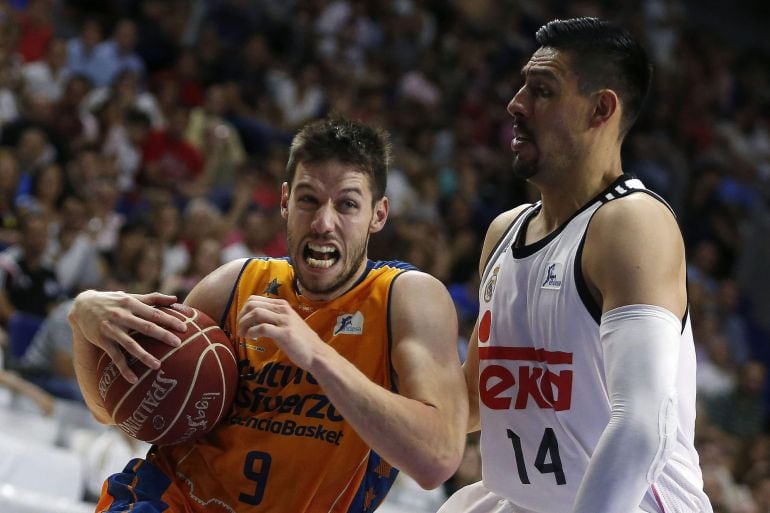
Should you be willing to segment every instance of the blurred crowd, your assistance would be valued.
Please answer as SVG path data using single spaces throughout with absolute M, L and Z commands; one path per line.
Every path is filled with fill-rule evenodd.
M 511 120 L 504 108 L 521 83 L 519 70 L 534 48 L 534 30 L 551 18 L 591 15 L 617 20 L 644 38 L 656 66 L 653 90 L 642 116 L 625 142 L 624 167 L 669 201 L 678 216 L 687 246 L 690 302 L 698 354 L 699 427 L 696 434 L 707 491 L 718 513 L 770 513 L 770 432 L 768 428 L 770 344 L 770 243 L 770 51 L 763 32 L 742 32 L 685 0 L 635 0 L 630 2 L 502 0 L 169 0 L 0 0 L 0 324 L 7 368 L 0 383 L 16 387 L 19 373 L 46 410 L 40 391 L 76 401 L 66 316 L 69 298 L 88 288 L 176 294 L 181 301 L 199 279 L 225 261 L 251 255 L 283 256 L 286 248 L 278 204 L 288 146 L 294 132 L 308 120 L 335 113 L 363 120 L 391 131 L 395 158 L 387 186 L 392 210 L 386 230 L 371 239 L 371 258 L 406 260 L 441 279 L 452 292 L 461 322 L 461 339 L 470 335 L 477 311 L 478 257 L 488 223 L 503 210 L 534 199 L 532 191 L 509 171 Z M 770 10 L 760 2 L 738 2 L 732 12 L 770 21 Z M 478 478 L 479 464 L 475 455 L 459 476 L 447 489 Z

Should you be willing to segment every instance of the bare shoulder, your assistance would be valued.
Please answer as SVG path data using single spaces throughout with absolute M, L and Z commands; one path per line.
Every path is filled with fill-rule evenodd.
M 492 252 L 509 227 L 522 212 L 531 205 L 529 204 L 523 204 L 512 209 L 499 214 L 489 225 L 484 241 L 479 266 L 479 273 L 482 274 L 485 266 Z
M 391 300 L 394 311 L 413 311 L 420 312 L 431 304 L 451 305 L 451 299 L 445 286 L 436 278 L 426 273 L 418 271 L 406 271 L 397 277 L 393 285 Z
M 407 271 L 400 275 L 393 284 L 390 309 L 391 327 L 395 343 L 400 339 L 415 337 L 422 340 L 427 338 L 448 339 L 455 343 L 457 336 L 457 320 L 454 305 L 447 289 L 439 280 L 428 274 L 417 271 Z
M 591 225 L 604 224 L 612 226 L 627 223 L 639 225 L 655 222 L 661 222 L 678 229 L 674 215 L 665 203 L 650 194 L 639 192 L 609 202 L 599 209 L 594 217 Z
M 594 216 L 589 227 L 586 245 L 601 251 L 626 249 L 634 252 L 657 253 L 670 249 L 683 248 L 683 244 L 680 230 L 673 214 L 667 206 L 657 199 L 647 194 L 637 193 L 610 202 L 600 208 Z
M 666 205 L 648 194 L 636 193 L 610 202 L 599 209 L 592 220 L 587 232 L 583 256 L 583 268 L 586 279 L 597 288 L 603 299 L 603 311 L 626 304 L 644 303 L 663 306 L 681 315 L 686 304 L 684 245 L 680 230 L 673 214 Z
M 203 278 L 191 291 L 184 302 L 206 313 L 214 320 L 219 320 L 223 315 L 234 286 L 247 260 L 243 259 L 237 259 L 222 265 Z

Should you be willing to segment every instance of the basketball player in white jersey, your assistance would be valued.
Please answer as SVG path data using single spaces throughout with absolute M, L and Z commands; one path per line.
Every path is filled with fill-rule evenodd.
M 524 84 L 507 106 L 513 120 L 513 170 L 537 188 L 542 200 L 501 214 L 489 227 L 481 257 L 480 313 L 465 366 L 471 401 L 470 430 L 481 429 L 483 481 L 461 489 L 440 509 L 440 513 L 711 513 L 693 443 L 695 414 L 695 358 L 687 302 L 684 244 L 673 213 L 660 198 L 622 171 L 621 143 L 640 111 L 650 83 L 651 67 L 643 49 L 625 30 L 603 20 L 585 18 L 551 21 L 536 32 L 539 47 L 522 70 Z

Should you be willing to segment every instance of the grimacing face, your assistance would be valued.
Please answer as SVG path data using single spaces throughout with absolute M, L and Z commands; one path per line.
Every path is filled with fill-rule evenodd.
M 370 177 L 352 165 L 333 160 L 324 162 L 298 163 L 291 190 L 285 182 L 282 187 L 281 212 L 287 223 L 288 251 L 293 263 L 301 292 L 311 300 L 326 300 L 335 298 L 352 286 L 366 267 L 369 235 L 382 229 L 387 218 L 388 200 L 384 197 L 373 204 Z

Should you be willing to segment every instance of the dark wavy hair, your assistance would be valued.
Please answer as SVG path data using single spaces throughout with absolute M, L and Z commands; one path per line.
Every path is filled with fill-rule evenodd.
M 286 168 L 286 180 L 290 189 L 299 163 L 317 163 L 336 160 L 344 164 L 352 165 L 369 176 L 373 201 L 377 201 L 384 196 L 387 183 L 387 175 L 391 157 L 391 147 L 388 135 L 385 131 L 371 127 L 361 122 L 339 117 L 332 117 L 311 122 L 304 126 L 293 139 Z

